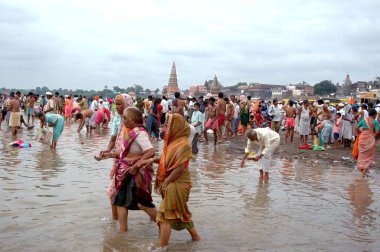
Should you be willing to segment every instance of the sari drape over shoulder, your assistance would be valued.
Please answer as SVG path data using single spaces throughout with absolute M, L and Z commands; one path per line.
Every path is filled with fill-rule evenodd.
M 124 146 L 123 144 L 125 132 L 124 127 L 124 126 L 121 119 L 119 126 L 118 124 L 117 137 L 115 142 L 115 146 L 114 148 L 115 152 L 120 153 L 124 150 Z M 115 190 L 115 179 L 114 177 L 119 161 L 118 157 L 117 159 L 114 159 L 113 165 L 110 172 L 111 182 L 107 191 L 107 194 L 110 199 Z M 129 95 L 124 93 L 125 94 L 120 94 L 115 97 L 115 101 L 117 99 L 121 100 L 122 104 L 122 110 L 134 106 L 133 101 L 133 100 Z
M 169 115 L 167 131 L 165 135 L 163 151 L 160 161 L 155 182 L 155 192 L 161 195 L 163 199 L 159 208 L 156 221 L 161 222 L 168 222 L 172 224 L 172 228 L 178 230 L 193 227 L 191 211 L 190 213 L 187 204 L 189 197 L 191 186 L 191 177 L 188 168 L 189 160 L 192 155 L 189 139 L 190 133 L 190 128 L 182 116 L 178 114 L 172 114 L 174 115 Z M 178 179 L 168 184 L 165 191 L 162 190 L 162 184 L 167 177 L 177 168 L 183 165 L 187 166 Z
M 124 135 L 125 137 L 123 143 L 124 148 L 120 155 L 114 178 L 114 182 L 115 186 L 114 189 L 110 194 L 112 204 L 125 207 L 131 210 L 139 210 L 138 203 L 147 207 L 154 207 L 153 200 L 151 195 L 152 191 L 152 185 L 153 169 L 151 165 L 141 168 L 136 175 L 129 174 L 128 171 L 138 160 L 133 161 L 129 161 L 125 159 L 133 142 L 142 131 L 146 131 L 144 127 L 136 127 L 132 129 L 125 129 Z

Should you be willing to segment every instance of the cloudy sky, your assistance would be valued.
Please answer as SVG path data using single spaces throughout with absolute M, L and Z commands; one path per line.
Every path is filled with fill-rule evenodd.
M 232 85 L 240 81 L 279 84 L 297 83 L 303 81 L 313 84 L 325 79 L 340 83 L 348 72 L 353 81 L 371 80 L 380 75 L 380 0 L 357 0 L 321 0 L 315 1 L 297 0 L 259 1 L 251 0 L 218 1 L 196 0 L 189 1 L 149 0 L 130 1 L 126 0 L 97 1 L 93 0 L 10 0 L 6 1 L 0 0 L 0 86 L 23 88 L 46 86 L 53 88 L 103 89 L 104 85 L 124 87 L 135 83 L 151 89 L 160 88 L 168 82 L 172 61 L 176 62 L 179 85 L 182 89 L 212 79 L 215 73 L 223 85 Z

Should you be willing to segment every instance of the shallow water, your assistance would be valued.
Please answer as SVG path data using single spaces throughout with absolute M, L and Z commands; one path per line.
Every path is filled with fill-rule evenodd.
M 380 174 L 378 169 L 371 169 L 371 178 L 361 179 L 359 173 L 351 168 L 313 163 L 307 164 L 290 159 L 274 159 L 269 182 L 263 183 L 259 181 L 256 163 L 249 161 L 244 169 L 239 167 L 245 143 L 239 138 L 232 143 L 218 146 L 215 152 L 212 146 L 199 145 L 201 151 L 192 161 L 190 166 L 193 182 L 189 205 L 196 226 L 202 238 L 200 242 L 191 242 L 187 232 L 172 232 L 170 251 L 257 251 L 261 250 L 276 251 L 380 251 Z M 76 134 L 76 126 L 67 124 L 55 152 L 33 140 L 36 131 L 23 131 L 18 137 L 33 144 L 29 149 L 18 149 L 7 146 L 11 139 L 10 132 L 3 127 L 0 133 L 0 195 L 1 199 L 0 214 L 0 247 L 2 251 L 144 251 L 153 245 L 157 245 L 158 229 L 142 211 L 129 211 L 129 233 L 119 233 L 117 223 L 111 220 L 109 203 L 106 194 L 111 160 L 98 162 L 93 159 L 94 155 L 106 146 L 110 136 L 108 132 L 95 132 L 89 136 Z M 154 194 L 154 202 L 159 206 L 160 198 Z

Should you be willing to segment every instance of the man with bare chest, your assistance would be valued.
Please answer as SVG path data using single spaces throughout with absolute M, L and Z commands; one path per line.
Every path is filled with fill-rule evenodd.
M 175 94 L 175 99 L 172 104 L 173 104 L 173 113 L 177 113 L 183 116 L 184 116 L 184 108 L 186 108 L 187 110 L 186 102 L 180 98 L 180 94 L 181 93 L 177 92 Z
M 226 130 L 226 135 L 227 141 L 229 137 L 229 133 L 231 133 L 233 138 L 234 136 L 235 138 L 235 134 L 232 129 L 234 122 L 234 118 L 235 110 L 233 102 L 231 101 L 226 97 L 224 99 L 226 103 L 226 120 L 225 124 Z
M 15 96 L 14 92 L 11 92 L 10 97 L 9 105 L 8 110 L 9 108 L 10 114 L 9 125 L 12 131 L 12 135 L 15 136 L 17 133 L 17 129 L 21 126 L 20 122 L 21 114 L 21 108 L 19 99 Z
M 209 118 L 205 126 L 204 132 L 205 142 L 207 145 L 208 143 L 208 139 L 207 132 L 210 128 L 211 129 L 214 131 L 214 144 L 216 147 L 217 139 L 217 132 L 219 124 L 218 115 L 219 117 L 219 112 L 218 108 L 215 104 L 215 98 L 211 97 L 209 100 L 209 104 L 206 111 L 208 118 Z
M 226 102 L 224 99 L 224 94 L 221 92 L 219 92 L 218 96 L 218 100 L 216 105 L 218 109 L 219 113 L 218 118 L 219 122 L 218 123 L 218 132 L 220 141 L 222 141 L 222 135 L 223 129 L 226 119 Z
M 76 120 L 81 120 L 80 124 L 79 124 L 77 132 L 80 133 L 80 132 L 84 125 L 86 125 L 86 127 L 87 133 L 91 133 L 93 128 L 95 128 L 95 120 L 97 112 L 90 109 L 86 109 L 80 113 L 76 114 Z
M 286 121 L 285 128 L 286 126 L 285 142 L 287 143 L 288 138 L 290 135 L 290 140 L 292 144 L 293 142 L 294 131 L 295 123 L 295 119 L 296 113 L 294 105 L 294 102 L 291 100 L 289 100 L 289 107 L 288 105 L 285 111 L 287 120 Z

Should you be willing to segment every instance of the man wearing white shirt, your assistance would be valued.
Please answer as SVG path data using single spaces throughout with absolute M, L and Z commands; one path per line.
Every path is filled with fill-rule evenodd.
M 271 105 L 268 111 L 268 114 L 272 117 L 271 126 L 272 130 L 276 131 L 278 133 L 280 129 L 282 117 L 281 110 L 282 110 L 280 106 L 278 104 L 278 100 L 276 99 L 273 100 L 273 105 Z
M 200 105 L 197 101 L 194 105 L 194 110 L 192 114 L 191 123 L 192 126 L 194 126 L 195 130 L 194 136 L 192 140 L 192 152 L 193 154 L 197 154 L 198 152 L 198 146 L 197 148 L 198 139 L 202 132 L 203 116 L 203 114 L 199 111 Z
M 165 125 L 166 113 L 167 113 L 169 109 L 168 108 L 168 102 L 166 96 L 164 96 L 162 97 L 161 106 L 163 107 L 162 111 L 162 115 L 160 121 L 161 119 L 161 125 Z
M 245 150 L 245 154 L 241 163 L 241 167 L 245 167 L 244 166 L 245 161 L 251 152 L 253 143 L 259 144 L 260 148 L 259 152 L 253 157 L 248 159 L 255 161 L 259 161 L 260 179 L 269 179 L 269 171 L 270 163 L 272 155 L 280 143 L 280 135 L 274 131 L 269 128 L 257 128 L 255 129 L 248 129 L 245 133 L 248 139 L 247 146 Z

